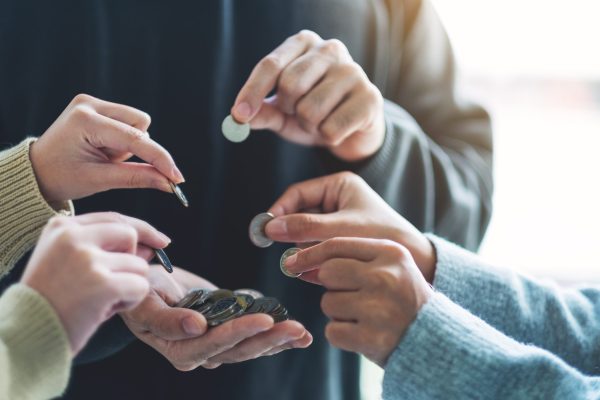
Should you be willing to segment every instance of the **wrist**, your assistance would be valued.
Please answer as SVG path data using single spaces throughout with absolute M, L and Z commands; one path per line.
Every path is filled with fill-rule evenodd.
M 415 228 L 411 226 L 412 230 L 408 231 L 404 228 L 395 228 L 392 236 L 394 241 L 407 248 L 410 252 L 421 273 L 429 284 L 432 284 L 434 279 L 437 260 L 435 248 L 429 239 L 423 234 Z M 406 225 L 406 221 L 403 221 L 402 225 Z
M 65 203 L 68 199 L 63 200 L 54 198 L 51 193 L 52 192 L 47 183 L 47 179 L 44 173 L 51 168 L 49 168 L 43 164 L 41 157 L 38 140 L 34 140 L 30 145 L 29 150 L 29 159 L 37 184 L 38 188 L 44 199 L 54 210 L 58 211 L 64 208 Z

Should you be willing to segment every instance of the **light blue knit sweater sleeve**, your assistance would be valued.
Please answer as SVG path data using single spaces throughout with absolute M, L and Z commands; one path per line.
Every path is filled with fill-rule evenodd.
M 586 376 L 551 353 L 540 348 L 520 343 L 503 334 L 451 301 L 441 293 L 436 293 L 422 309 L 389 359 L 385 371 L 383 386 L 383 397 L 388 400 L 405 399 L 417 400 L 426 399 L 528 399 L 600 399 L 600 378 Z
M 536 280 L 519 274 L 509 269 L 503 269 L 484 264 L 477 256 L 439 238 L 429 236 L 436 249 L 438 258 L 434 283 L 434 287 L 453 301 L 493 327 L 519 342 L 531 344 L 549 351 L 561 358 L 568 364 L 589 375 L 600 375 L 600 286 L 575 289 L 562 288 L 552 282 Z
M 485 265 L 474 255 L 435 237 L 430 237 L 436 248 L 438 260 L 434 285 L 438 291 L 419 313 L 388 362 L 384 379 L 384 399 L 484 399 L 488 398 L 517 399 L 600 399 L 600 378 L 592 376 L 600 363 L 598 356 L 600 345 L 600 291 L 596 288 L 575 289 L 565 290 L 551 283 L 539 282 L 510 271 Z

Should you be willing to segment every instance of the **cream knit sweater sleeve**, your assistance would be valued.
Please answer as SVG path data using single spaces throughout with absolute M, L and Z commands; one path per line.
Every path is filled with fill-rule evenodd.
M 31 144 L 35 139 L 29 138 L 12 148 L 0 153 L 0 278 L 9 271 L 24 253 L 33 247 L 39 236 L 42 229 L 50 218 L 58 214 L 73 214 L 73 207 L 71 202 L 66 203 L 57 210 L 53 209 L 45 200 L 39 190 L 34 172 L 29 157 L 29 149 Z
M 64 391 L 68 382 L 71 362 L 71 351 L 67 335 L 58 316 L 47 300 L 28 286 L 17 284 L 9 288 L 0 298 L 0 400 L 25 399 L 45 399 L 58 396 Z M 64 204 L 61 210 L 55 210 L 45 201 L 38 188 L 37 183 L 29 158 L 29 148 L 34 139 L 28 139 L 16 146 L 0 153 L 0 277 L 7 273 L 21 256 L 35 244 L 42 229 L 48 219 L 58 214 L 73 214 L 71 202 Z

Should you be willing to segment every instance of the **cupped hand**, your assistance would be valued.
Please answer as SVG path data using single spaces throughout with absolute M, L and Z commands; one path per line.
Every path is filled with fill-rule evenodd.
M 331 320 L 326 327 L 325 335 L 331 344 L 342 349 L 361 353 L 374 362 L 383 367 L 421 308 L 428 300 L 433 292 L 415 264 L 409 251 L 395 242 L 379 239 L 351 238 L 334 238 L 303 250 L 287 260 L 286 267 L 290 272 L 302 273 L 301 279 L 323 285 L 327 290 L 321 301 L 322 310 Z
M 285 192 L 268 210 L 277 217 L 266 225 L 266 233 L 272 239 L 279 242 L 304 243 L 320 242 L 335 237 L 358 237 L 388 239 L 396 242 L 408 248 L 426 279 L 431 282 L 434 274 L 436 259 L 434 248 L 428 239 L 417 229 L 394 210 L 359 176 L 348 172 L 343 172 L 298 183 L 291 186 Z
M 50 204 L 59 204 L 65 201 L 80 198 L 111 189 L 126 188 L 151 188 L 170 192 L 169 180 L 180 184 L 184 179 L 171 156 L 164 148 L 150 138 L 147 131 L 151 121 L 149 115 L 134 108 L 101 100 L 88 95 L 81 94 L 75 97 L 59 117 L 38 140 L 31 145 L 30 158 L 42 194 Z M 124 162 L 134 155 L 145 161 L 144 163 Z
M 304 30 L 286 40 L 258 63 L 237 96 L 231 113 L 237 121 L 250 124 L 253 129 L 270 129 L 291 142 L 305 145 L 326 147 L 339 158 L 348 161 L 358 161 L 373 155 L 382 145 L 385 133 L 383 110 L 383 96 L 371 82 L 361 67 L 353 60 L 344 44 L 336 39 L 324 40 L 313 32 Z M 274 90 L 274 96 L 267 97 Z
M 312 342 L 312 335 L 297 321 L 286 321 L 275 324 L 270 316 L 262 314 L 254 314 L 241 317 L 209 329 L 202 314 L 192 310 L 172 307 L 191 288 L 216 289 L 213 284 L 178 267 L 171 276 L 159 267 L 152 267 L 150 273 L 151 291 L 144 301 L 135 309 L 120 314 L 128 327 L 137 337 L 160 353 L 172 363 L 174 367 L 182 371 L 189 371 L 201 366 L 205 368 L 215 368 L 223 364 L 240 362 L 263 356 L 273 355 L 287 349 L 308 347 Z
M 147 294 L 149 286 L 146 276 L 148 265 L 146 259 L 150 257 L 150 248 L 164 248 L 171 240 L 143 221 L 113 213 L 97 213 L 71 217 L 60 216 L 51 219 L 44 229 L 20 281 L 41 294 L 55 310 L 66 331 L 74 354 L 78 353 L 101 323 L 119 311 L 136 306 Z

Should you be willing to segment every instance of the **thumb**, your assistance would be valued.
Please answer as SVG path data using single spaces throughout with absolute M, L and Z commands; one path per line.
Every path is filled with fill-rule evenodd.
M 275 241 L 282 242 L 299 243 L 308 242 L 320 242 L 338 236 L 353 236 L 348 234 L 352 230 L 351 226 L 343 216 L 343 212 L 336 212 L 327 214 L 312 214 L 308 213 L 292 214 L 275 218 L 268 223 L 265 228 L 265 232 L 269 238 Z
M 172 307 L 166 304 L 164 300 L 156 292 L 153 292 L 135 309 L 129 312 L 123 313 L 124 318 L 130 323 L 155 336 L 168 341 L 173 341 L 187 339 L 197 337 L 203 335 L 207 328 L 206 320 L 200 313 L 188 309 Z
M 167 178 L 152 166 L 144 163 L 126 162 L 116 162 L 118 163 L 103 164 L 94 170 L 91 180 L 97 183 L 97 187 L 100 187 L 102 191 L 114 189 L 125 189 L 144 188 L 155 189 L 167 192 L 172 192 Z

